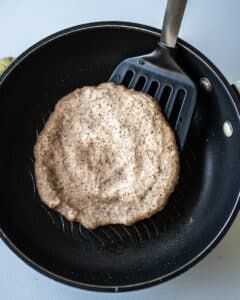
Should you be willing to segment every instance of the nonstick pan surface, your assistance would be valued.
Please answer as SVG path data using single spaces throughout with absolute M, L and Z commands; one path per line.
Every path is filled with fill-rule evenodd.
M 70 223 L 57 213 L 49 209 L 40 201 L 35 184 L 33 165 L 33 148 L 36 138 L 59 98 L 78 87 L 97 84 L 107 80 L 115 66 L 124 58 L 150 52 L 156 45 L 160 33 L 156 29 L 137 24 L 117 22 L 87 24 L 68 29 L 51 36 L 35 45 L 18 58 L 3 75 L 0 80 L 1 117 L 0 121 L 1 159 L 1 179 L 0 230 L 2 238 L 22 259 L 41 272 L 57 280 L 77 287 L 105 291 L 120 291 L 140 288 L 164 281 L 187 269 L 207 254 L 226 232 L 238 210 L 240 168 L 239 164 L 240 142 L 239 135 L 240 129 L 238 100 L 231 87 L 215 67 L 195 49 L 180 40 L 177 49 L 177 61 L 194 81 L 198 89 L 197 108 L 192 123 L 186 146 L 181 158 L 181 176 L 179 184 L 165 209 L 151 218 L 128 227 L 120 225 L 105 226 L 92 231 L 87 230 L 77 223 Z M 227 138 L 223 132 L 224 121 L 230 121 L 233 128 L 233 135 Z M 212 85 L 212 91 L 207 91 L 198 84 L 202 77 L 207 77 Z

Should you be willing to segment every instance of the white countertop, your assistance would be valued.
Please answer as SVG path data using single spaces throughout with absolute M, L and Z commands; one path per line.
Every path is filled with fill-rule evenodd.
M 204 260 L 187 272 L 168 282 L 154 287 L 139 291 L 120 294 L 109 294 L 83 291 L 60 284 L 44 276 L 33 270 L 12 253 L 2 241 L 0 241 L 0 299 L 9 300 L 23 299 L 28 300 L 97 299 L 133 299 L 149 300 L 160 299 L 197 299 L 226 299 L 230 300 L 240 299 L 240 214 L 228 233 L 220 243 Z M 67 27 L 89 22 L 107 20 L 121 20 L 141 23 L 157 27 L 161 27 L 163 12 L 166 2 L 162 0 L 123 0 L 119 1 L 97 0 L 43 0 L 39 1 L 23 0 L 0 0 L 0 57 L 7 56 L 17 56 L 23 51 L 37 41 L 50 34 Z M 180 37 L 196 47 L 217 65 L 231 83 L 240 80 L 240 19 L 239 15 L 240 7 L 240 0 L 189 0 L 180 34 Z

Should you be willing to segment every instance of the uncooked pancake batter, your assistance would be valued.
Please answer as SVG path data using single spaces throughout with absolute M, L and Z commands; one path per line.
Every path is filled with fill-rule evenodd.
M 153 215 L 164 207 L 178 180 L 179 172 L 179 157 L 174 134 L 160 110 L 159 104 L 151 96 L 110 83 L 104 83 L 97 86 L 89 86 L 77 89 L 63 98 L 57 103 L 54 111 L 49 118 L 38 138 L 34 148 L 35 164 L 35 173 L 38 191 L 42 200 L 45 204 L 63 214 L 68 220 L 79 222 L 89 229 L 95 228 L 102 225 L 119 223 L 129 225 Z

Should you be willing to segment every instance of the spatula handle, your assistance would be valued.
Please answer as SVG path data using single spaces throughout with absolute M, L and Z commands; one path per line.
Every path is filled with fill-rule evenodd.
M 175 48 L 179 30 L 181 25 L 182 19 L 185 9 L 187 1 L 188 0 L 168 0 L 166 9 L 162 28 L 162 32 L 160 40 L 160 44 L 166 47 L 171 48 Z

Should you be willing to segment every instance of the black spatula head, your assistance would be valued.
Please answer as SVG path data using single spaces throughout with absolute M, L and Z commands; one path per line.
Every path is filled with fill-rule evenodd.
M 168 3 L 164 20 L 163 31 L 160 42 L 157 47 L 152 53 L 141 56 L 126 59 L 117 66 L 111 76 L 110 81 L 120 84 L 124 84 L 126 87 L 147 93 L 156 98 L 159 102 L 162 110 L 172 127 L 175 131 L 177 136 L 180 149 L 183 149 L 196 103 L 196 89 L 194 84 L 178 65 L 174 59 L 174 54 L 177 35 L 180 25 L 186 3 L 186 0 L 169 0 Z
M 149 94 L 158 100 L 161 108 L 173 129 L 174 129 L 177 135 L 180 149 L 182 149 L 184 145 L 196 103 L 196 89 L 194 84 L 191 80 L 180 68 L 172 58 L 168 49 L 160 48 L 147 55 L 136 57 L 126 59 L 117 66 L 109 80 L 118 84 L 122 84 L 129 88 L 144 92 Z

